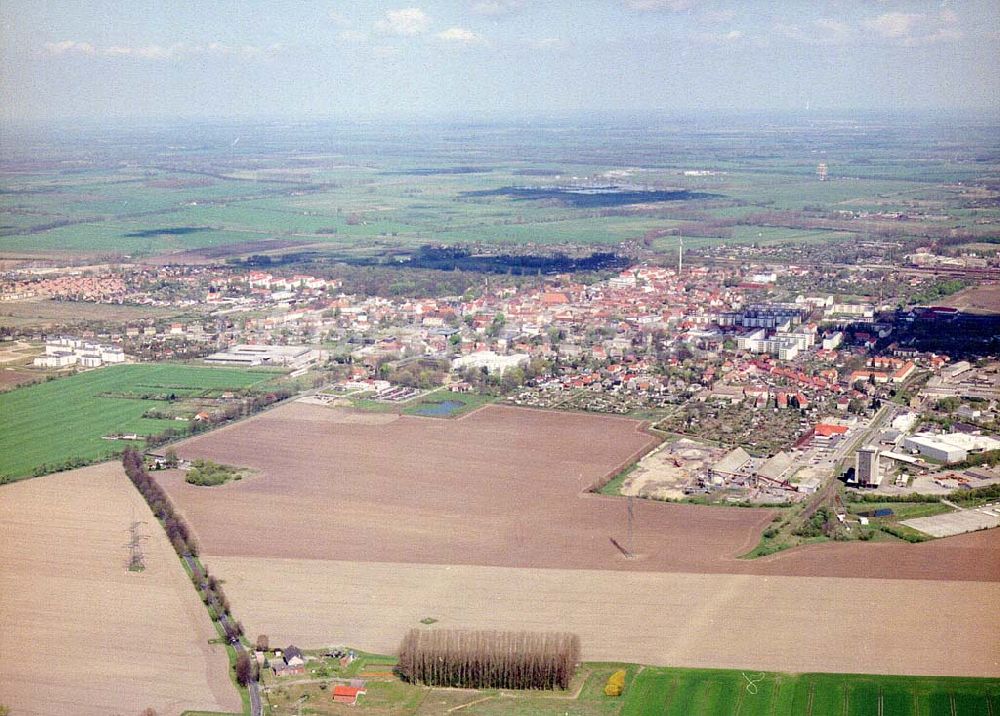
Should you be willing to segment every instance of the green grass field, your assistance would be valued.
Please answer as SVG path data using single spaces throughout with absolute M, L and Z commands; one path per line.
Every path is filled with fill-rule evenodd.
M 988 716 L 1000 713 L 1000 679 L 976 679 L 835 674 L 795 674 L 664 668 L 646 668 L 626 686 L 622 716 L 713 716 L 717 714 L 759 715 L 832 716 Z
M 995 178 L 994 132 L 973 122 L 962 129 L 919 121 L 891 126 L 861 124 L 832 133 L 803 127 L 796 118 L 790 124 L 726 123 L 723 132 L 710 119 L 703 127 L 577 126 L 559 129 L 503 126 L 481 127 L 471 134 L 466 126 L 303 126 L 263 129 L 268 139 L 234 147 L 212 135 L 184 147 L 174 146 L 173 128 L 135 141 L 120 157 L 112 141 L 94 148 L 92 161 L 77 161 L 79 142 L 62 139 L 43 149 L 47 163 L 4 169 L 0 182 L 0 253 L 120 253 L 143 255 L 227 245 L 235 252 L 256 251 L 255 242 L 276 238 L 315 243 L 317 252 L 367 251 L 374 245 L 408 248 L 421 243 L 571 244 L 600 248 L 684 224 L 728 217 L 747 221 L 716 236 L 685 238 L 691 248 L 721 243 L 824 243 L 853 238 L 850 224 L 842 232 L 795 229 L 798 212 L 929 210 L 950 216 L 938 226 L 989 236 L 996 234 L 998 215 L 993 206 L 972 204 L 957 185 Z M 527 200 L 479 192 L 506 188 L 580 184 L 613 183 L 686 190 L 709 195 L 689 200 L 620 207 L 552 200 Z M 746 217 L 763 212 L 789 215 L 758 225 Z M 654 250 L 672 251 L 677 241 L 667 236 L 654 242 Z M 829 164 L 829 182 L 816 179 L 818 162 Z
M 172 420 L 142 418 L 145 412 L 156 405 L 155 401 L 107 396 L 103 393 L 148 393 L 169 391 L 183 397 L 211 390 L 234 390 L 258 384 L 275 377 L 273 372 L 166 364 L 137 364 L 102 368 L 0 394 L 0 475 L 16 478 L 30 475 L 38 465 L 59 463 L 72 458 L 93 459 L 119 451 L 131 443 L 103 440 L 101 436 L 113 433 L 152 435 L 182 424 Z
M 455 710 L 479 716 L 926 716 L 992 716 L 1000 712 L 1000 679 L 876 676 L 840 674 L 795 674 L 650 667 L 615 663 L 583 663 L 566 691 L 516 691 L 441 689 L 406 683 L 392 677 L 377 676 L 367 682 L 368 693 L 353 709 L 360 713 L 394 714 L 443 713 Z M 395 661 L 392 657 L 364 657 L 343 672 L 335 665 L 320 672 L 312 668 L 304 682 L 265 675 L 271 709 L 276 716 L 292 715 L 307 701 L 309 714 L 345 713 L 330 701 L 324 680 L 332 676 L 343 678 L 371 671 L 387 672 Z M 610 675 L 619 669 L 627 671 L 625 691 L 620 697 L 608 697 L 603 690 Z

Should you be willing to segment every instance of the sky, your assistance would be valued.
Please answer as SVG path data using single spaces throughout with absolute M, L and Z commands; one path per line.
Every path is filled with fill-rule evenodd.
M 285 0 L 3 0 L 0 11 L 0 121 L 24 123 L 44 119 L 214 118 L 359 119 L 570 116 L 634 114 L 750 113 L 784 111 L 867 111 L 972 110 L 1000 119 L 1000 0 L 403 0 L 396 2 Z

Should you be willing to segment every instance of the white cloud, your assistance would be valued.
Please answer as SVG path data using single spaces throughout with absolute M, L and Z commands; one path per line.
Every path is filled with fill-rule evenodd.
M 113 45 L 98 47 L 89 43 L 66 40 L 59 42 L 48 42 L 44 44 L 45 50 L 52 54 L 75 53 L 113 58 L 134 58 L 155 61 L 161 61 L 203 55 L 226 56 L 238 57 L 246 59 L 260 57 L 281 51 L 284 47 L 278 43 L 267 46 L 258 46 L 246 44 L 237 46 L 214 42 L 203 45 L 193 45 L 185 43 L 176 43 L 169 45 L 152 44 L 135 46 L 127 45 Z
M 69 40 L 57 42 L 48 42 L 44 43 L 44 47 L 47 52 L 54 55 L 59 55 L 67 53 L 76 53 L 92 55 L 96 53 L 96 49 L 91 43 Z
M 715 23 L 724 23 L 732 21 L 736 16 L 736 11 L 729 9 L 724 10 L 706 11 L 702 16 L 706 20 Z
M 894 39 L 907 37 L 924 16 L 917 13 L 890 12 L 868 19 L 865 23 L 866 27 L 885 38 Z
M 465 28 L 457 27 L 452 27 L 436 34 L 437 38 L 443 41 L 452 43 L 468 45 L 481 44 L 485 43 L 484 38 L 478 34 Z
M 826 18 L 822 18 L 811 22 L 805 29 L 799 26 L 780 23 L 776 24 L 773 29 L 777 33 L 795 41 L 811 45 L 842 45 L 847 44 L 854 40 L 857 33 L 850 25 L 838 20 Z
M 742 40 L 745 36 L 743 32 L 739 30 L 734 29 L 727 32 L 715 33 L 702 33 L 697 37 L 704 42 L 719 44 L 724 44 L 736 42 Z
M 624 0 L 625 7 L 630 10 L 643 11 L 664 10 L 681 11 L 690 9 L 694 4 L 694 0 Z
M 97 52 L 102 55 L 112 57 L 133 57 L 151 60 L 164 60 L 173 58 L 187 52 L 194 53 L 208 51 L 218 52 L 214 47 L 218 42 L 203 48 L 199 47 L 190 47 L 180 43 L 167 46 L 154 44 L 139 46 L 132 46 L 114 45 L 98 49 Z
M 413 36 L 426 32 L 430 25 L 430 19 L 422 9 L 415 7 L 387 11 L 384 18 L 375 23 L 376 30 L 384 34 L 403 36 Z
M 868 19 L 864 25 L 872 34 L 891 43 L 909 47 L 945 42 L 960 39 L 963 33 L 958 26 L 959 19 L 956 13 L 946 6 L 936 15 L 920 13 L 888 12 Z

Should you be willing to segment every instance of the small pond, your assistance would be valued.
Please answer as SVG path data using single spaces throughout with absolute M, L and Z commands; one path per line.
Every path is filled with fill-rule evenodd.
M 413 412 L 417 415 L 432 417 L 448 417 L 459 410 L 464 407 L 464 403 L 459 401 L 448 400 L 437 402 L 428 402 L 423 404 Z

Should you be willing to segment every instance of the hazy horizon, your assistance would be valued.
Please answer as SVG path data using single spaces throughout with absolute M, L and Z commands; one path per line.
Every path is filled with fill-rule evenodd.
M 402 0 L 398 2 L 160 2 L 142 0 L 124 5 L 106 0 L 81 7 L 62 2 L 13 0 L 0 6 L 0 120 L 10 126 L 42 120 L 273 120 L 528 121 L 586 116 L 679 118 L 704 114 L 721 116 L 810 112 L 815 115 L 969 112 L 995 119 L 1000 115 L 1000 7 L 994 0 L 855 0 L 769 3 L 726 0 L 594 0 L 572 3 L 517 0 Z

